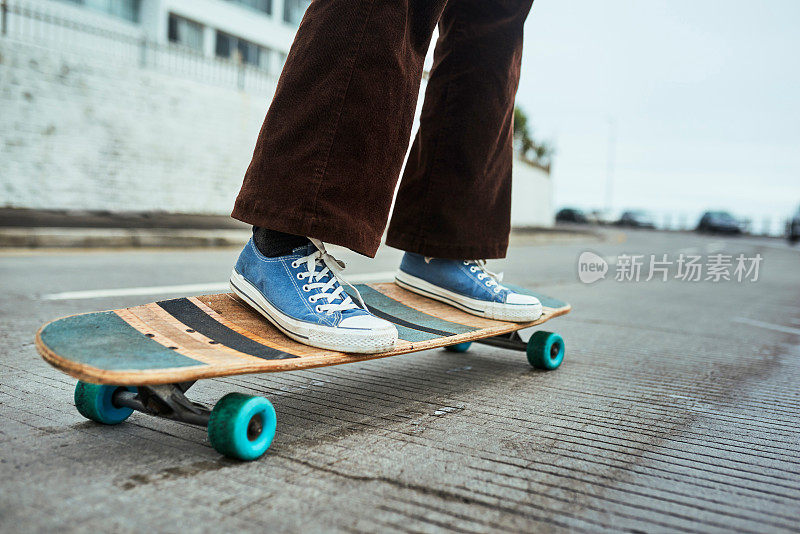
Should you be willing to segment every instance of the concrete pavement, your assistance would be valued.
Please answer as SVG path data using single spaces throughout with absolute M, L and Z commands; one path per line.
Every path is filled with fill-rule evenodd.
M 50 299 L 43 297 L 70 291 L 223 283 L 237 252 L 233 249 L 200 250 L 19 252 L 0 255 L 0 335 L 5 342 L 0 354 L 0 531 L 90 530 L 115 531 L 403 531 L 594 531 L 800 532 L 800 388 L 800 251 L 773 240 L 610 230 L 603 240 L 588 238 L 543 244 L 517 237 L 506 261 L 493 264 L 506 272 L 506 279 L 569 300 L 574 311 L 546 325 L 566 338 L 567 358 L 559 370 L 548 373 L 531 370 L 522 355 L 479 345 L 463 355 L 437 351 L 301 372 L 234 377 L 200 382 L 189 391 L 193 399 L 210 404 L 231 390 L 268 396 L 278 411 L 278 433 L 272 447 L 260 462 L 242 463 L 222 459 L 209 445 L 203 429 L 136 414 L 118 427 L 101 427 L 84 420 L 72 406 L 73 380 L 46 365 L 35 353 L 32 336 L 41 323 L 62 315 L 133 305 L 176 294 Z M 680 254 L 762 255 L 758 282 L 614 281 L 615 259 L 619 254 L 667 254 L 674 260 Z M 612 261 L 607 278 L 590 286 L 577 281 L 577 256 L 588 249 Z M 383 248 L 374 261 L 348 254 L 348 272 L 359 274 L 392 271 L 400 253 Z

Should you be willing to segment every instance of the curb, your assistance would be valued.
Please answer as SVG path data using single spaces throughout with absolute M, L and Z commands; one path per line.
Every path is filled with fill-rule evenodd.
M 110 248 L 155 247 L 185 248 L 194 247 L 223 247 L 244 246 L 251 234 L 250 230 L 201 230 L 121 228 L 65 228 L 36 227 L 32 228 L 0 228 L 0 248 Z
M 242 247 L 251 236 L 251 229 L 194 229 L 162 228 L 97 228 L 75 227 L 0 227 L 0 249 L 73 248 L 186 248 Z M 511 235 L 511 242 L 536 244 L 587 239 L 601 239 L 601 235 L 594 231 L 567 229 L 533 228 L 513 228 Z

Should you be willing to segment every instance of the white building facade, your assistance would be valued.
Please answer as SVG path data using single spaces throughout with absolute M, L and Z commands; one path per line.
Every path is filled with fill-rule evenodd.
M 0 37 L 0 207 L 138 212 L 157 211 L 200 214 L 229 214 L 240 186 L 280 72 L 308 0 L 6 0 Z M 512 223 L 516 226 L 552 225 L 552 189 L 548 174 L 515 161 Z
M 550 227 L 554 226 L 553 194 L 554 196 L 553 185 L 549 168 L 533 164 L 519 157 L 515 156 L 513 164 L 512 177 L 512 192 L 511 223 L 513 228 L 529 228 Z
M 172 42 L 197 51 L 208 57 L 234 59 L 237 54 L 246 63 L 274 74 L 279 74 L 298 26 L 309 0 L 117 0 L 139 6 L 140 22 L 146 36 L 157 42 Z
M 136 212 L 161 211 L 182 213 L 229 214 L 298 24 L 308 2 L 304 0 L 7 0 L 3 4 L 0 42 L 0 206 L 37 209 L 98 210 Z
M 91 23 L 110 24 L 115 31 L 126 31 L 159 44 L 171 43 L 212 58 L 233 59 L 237 53 L 245 63 L 273 73 L 279 72 L 295 34 L 297 27 L 310 0 L 40 0 L 24 2 L 30 6 L 43 8 L 49 13 L 56 13 L 68 20 Z

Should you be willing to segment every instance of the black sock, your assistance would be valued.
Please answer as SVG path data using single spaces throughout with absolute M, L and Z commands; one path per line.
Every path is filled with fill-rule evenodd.
M 308 238 L 276 231 L 261 227 L 253 227 L 253 240 L 256 247 L 261 254 L 267 257 L 276 257 L 290 254 L 295 248 L 309 244 Z

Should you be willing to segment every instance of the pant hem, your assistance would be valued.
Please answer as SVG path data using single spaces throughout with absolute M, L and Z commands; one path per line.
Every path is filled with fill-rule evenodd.
M 508 238 L 502 241 L 478 244 L 435 243 L 422 239 L 418 236 L 409 235 L 390 230 L 387 236 L 386 244 L 394 248 L 434 258 L 462 260 L 471 259 L 496 259 L 505 258 L 508 246 Z
M 237 201 L 233 211 L 231 217 L 246 223 L 276 231 L 318 239 L 324 242 L 345 247 L 358 253 L 373 258 L 376 253 L 380 244 L 381 236 L 368 232 L 359 231 L 354 228 L 352 221 L 333 221 L 327 220 L 324 225 L 312 220 L 311 213 L 275 214 L 265 212 Z

